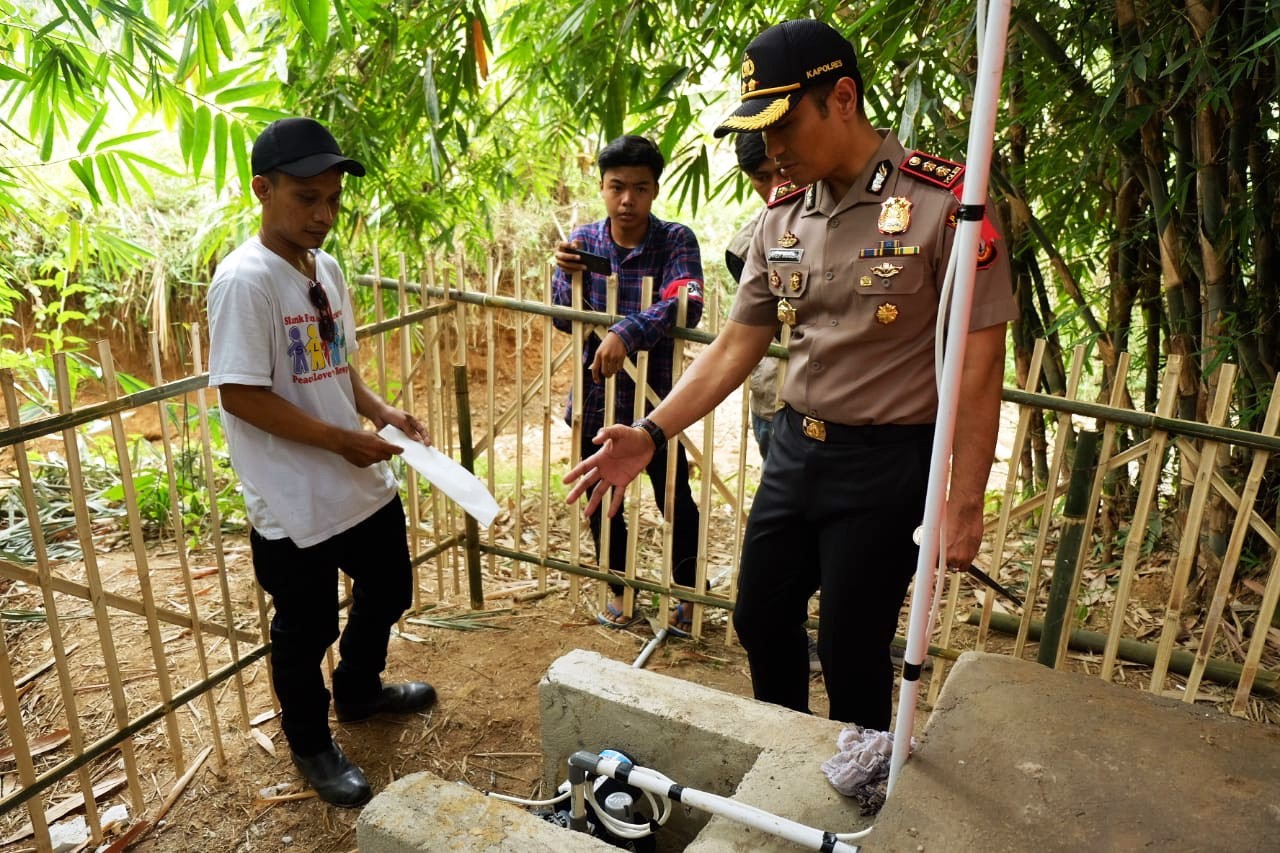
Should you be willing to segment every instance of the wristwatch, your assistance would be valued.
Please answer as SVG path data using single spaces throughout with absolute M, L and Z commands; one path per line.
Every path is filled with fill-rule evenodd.
M 661 450 L 667 442 L 667 437 L 661 428 L 649 418 L 645 417 L 632 422 L 631 427 L 644 430 L 649 436 L 653 442 L 655 452 Z

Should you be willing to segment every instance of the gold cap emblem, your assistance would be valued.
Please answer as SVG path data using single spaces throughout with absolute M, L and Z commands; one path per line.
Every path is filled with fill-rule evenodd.
M 741 66 L 741 73 L 744 78 L 752 76 L 755 70 L 755 66 L 753 61 L 749 55 L 745 56 Z
M 777 245 L 783 248 L 789 248 L 793 247 L 799 242 L 798 237 L 788 230 L 777 239 Z
M 892 197 L 885 200 L 881 205 L 882 209 L 878 219 L 877 226 L 880 233 L 891 234 L 902 233 L 908 230 L 910 222 L 910 211 L 913 203 L 905 197 Z
M 899 315 L 899 310 L 897 306 L 892 303 L 882 303 L 876 310 L 875 317 L 877 322 L 883 325 L 888 325 L 896 321 Z

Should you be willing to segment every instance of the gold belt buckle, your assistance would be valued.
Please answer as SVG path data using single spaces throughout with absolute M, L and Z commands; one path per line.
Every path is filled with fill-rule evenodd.
M 825 423 L 821 420 L 807 416 L 804 416 L 802 424 L 802 430 L 805 436 L 813 440 L 825 442 L 827 436 Z

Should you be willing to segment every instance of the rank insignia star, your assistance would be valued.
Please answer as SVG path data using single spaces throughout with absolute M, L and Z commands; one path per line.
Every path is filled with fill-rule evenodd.
M 875 311 L 875 318 L 877 322 L 883 325 L 888 325 L 896 321 L 899 315 L 899 309 L 895 304 L 886 302 L 881 304 Z
M 788 230 L 777 239 L 777 245 L 783 248 L 790 248 L 795 246 L 799 241 L 797 236 Z

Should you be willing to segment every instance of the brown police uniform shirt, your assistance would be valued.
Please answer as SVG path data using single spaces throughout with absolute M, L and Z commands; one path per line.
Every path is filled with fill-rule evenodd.
M 953 215 L 960 204 L 954 192 L 902 172 L 905 150 L 892 132 L 880 131 L 884 141 L 844 199 L 834 199 L 826 182 L 817 182 L 808 192 L 769 208 L 755 234 L 731 314 L 733 320 L 754 326 L 779 324 L 779 301 L 784 299 L 796 312 L 781 400 L 802 413 L 838 424 L 917 424 L 935 421 L 937 404 L 934 371 L 935 328 L 942 282 L 955 232 Z M 987 240 L 982 252 L 973 296 L 970 329 L 974 331 L 1012 320 L 1016 314 L 1004 241 Z M 908 227 L 898 233 L 881 233 L 882 203 L 891 197 L 910 200 Z M 877 172 L 889 172 L 877 183 Z

